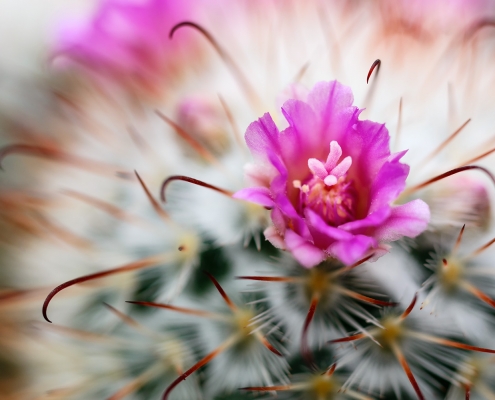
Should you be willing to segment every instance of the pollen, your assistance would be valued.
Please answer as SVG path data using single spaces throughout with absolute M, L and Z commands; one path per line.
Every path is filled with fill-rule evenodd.
M 309 182 L 301 187 L 301 206 L 310 208 L 317 213 L 331 226 L 337 226 L 355 220 L 355 212 L 357 200 L 356 192 L 352 182 L 343 176 L 339 178 L 335 184 L 330 186 L 316 177 L 312 178 Z

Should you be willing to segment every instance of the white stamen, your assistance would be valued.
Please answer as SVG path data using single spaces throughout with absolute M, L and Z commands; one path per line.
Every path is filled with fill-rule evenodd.
M 352 158 L 349 156 L 347 156 L 334 168 L 330 171 L 330 174 L 335 176 L 339 178 L 344 175 L 348 171 L 352 164 Z
M 337 164 L 342 154 L 342 150 L 340 146 L 336 141 L 332 141 L 331 143 L 330 141 L 330 149 L 325 165 L 326 170 L 329 171 L 336 167 Z
M 332 175 L 328 175 L 324 180 L 324 183 L 328 186 L 332 186 L 336 184 L 338 180 L 336 176 Z
M 310 158 L 308 161 L 308 166 L 311 171 L 314 175 L 318 177 L 322 180 L 328 175 L 328 173 L 323 163 L 320 161 L 314 158 Z
M 301 189 L 301 181 L 299 180 L 294 180 L 293 183 L 293 187 L 297 189 Z

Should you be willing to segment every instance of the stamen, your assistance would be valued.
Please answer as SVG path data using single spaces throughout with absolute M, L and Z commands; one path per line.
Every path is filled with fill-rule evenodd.
M 162 400 L 167 400 L 169 395 L 175 387 L 189 376 L 200 368 L 205 365 L 221 353 L 226 350 L 237 342 L 238 338 L 236 335 L 230 337 L 221 344 L 214 350 L 208 354 L 180 376 L 170 384 L 166 390 L 163 395 Z
M 222 169 L 224 168 L 211 152 L 210 152 L 199 142 L 195 139 L 186 131 L 176 123 L 169 118 L 161 112 L 159 110 L 155 110 L 155 113 L 175 130 L 181 138 L 185 140 L 197 153 L 208 161 Z
M 230 55 L 226 51 L 207 30 L 198 24 L 190 21 L 184 21 L 174 26 L 170 31 L 169 38 L 172 39 L 175 32 L 182 27 L 187 26 L 191 27 L 198 31 L 209 41 L 221 58 L 229 68 L 252 104 L 254 106 L 261 104 L 261 100 L 246 77 Z
M 152 195 L 151 193 L 135 169 L 134 172 L 145 193 L 153 208 L 156 212 L 165 222 L 169 222 L 170 218 L 168 214 L 163 210 L 159 204 Z
M 464 224 L 461 229 L 458 236 L 455 244 L 453 249 L 453 253 L 456 253 L 460 245 L 465 228 L 466 224 Z
M 364 333 L 360 333 L 354 335 L 337 339 L 328 341 L 328 343 L 338 343 L 354 341 L 359 340 L 366 337 L 366 334 Z
M 417 301 L 418 294 L 416 292 L 412 301 L 408 307 L 402 314 L 399 318 L 402 320 L 404 320 L 412 311 Z
M 209 272 L 205 271 L 204 272 L 209 278 L 213 283 L 218 291 L 221 295 L 229 307 L 232 311 L 236 311 L 238 309 L 228 296 L 224 290 L 215 278 Z
M 233 197 L 233 192 L 217 187 L 196 179 L 185 176 L 179 175 L 175 175 L 169 177 L 163 182 L 160 193 L 161 193 L 161 201 L 166 202 L 165 194 L 165 190 L 170 182 L 177 180 L 188 182 L 196 185 L 208 188 L 223 194 L 229 197 Z
M 380 59 L 376 59 L 373 63 L 369 70 L 367 77 L 367 83 L 368 85 L 369 81 L 371 75 L 375 69 L 376 67 L 377 69 L 376 75 L 378 75 L 380 67 L 381 67 L 381 61 Z
M 456 174 L 462 172 L 470 170 L 479 170 L 485 173 L 489 177 L 491 181 L 495 184 L 495 178 L 491 172 L 487 169 L 483 167 L 474 165 L 469 165 L 457 168 L 456 168 L 439 175 L 426 181 L 422 183 L 405 190 L 402 195 L 408 195 L 413 193 L 431 184 L 451 176 Z
M 42 314 L 46 321 L 51 323 L 47 316 L 47 311 L 49 304 L 55 295 L 57 295 L 60 291 L 77 284 L 125 272 L 138 270 L 161 264 L 170 261 L 172 258 L 170 253 L 166 255 L 157 255 L 149 257 L 112 269 L 87 275 L 70 280 L 56 287 L 49 293 L 44 302 L 42 308 Z
M 335 176 L 335 177 L 339 178 L 344 175 L 348 171 L 352 164 L 352 158 L 349 156 L 347 156 L 334 168 L 330 171 L 330 174 Z
M 315 368 L 315 364 L 309 347 L 307 335 L 308 335 L 309 327 L 314 316 L 320 298 L 319 294 L 314 294 L 311 301 L 308 313 L 304 322 L 301 339 L 301 353 L 303 358 L 306 362 L 309 367 Z
M 127 303 L 144 306 L 151 307 L 166 309 L 178 312 L 185 314 L 192 315 L 209 318 L 220 319 L 225 319 L 222 315 L 208 311 L 198 310 L 176 306 L 168 304 L 158 303 L 143 301 L 125 301 Z
M 394 353 L 405 372 L 418 397 L 419 400 L 425 400 L 425 399 L 413 374 L 402 352 L 395 342 L 392 342 L 391 345 Z
M 325 164 L 325 168 L 329 170 L 333 169 L 337 164 L 342 155 L 342 151 L 341 147 L 338 143 L 337 141 L 331 141 L 330 144 L 329 155 L 328 153 L 327 159 Z

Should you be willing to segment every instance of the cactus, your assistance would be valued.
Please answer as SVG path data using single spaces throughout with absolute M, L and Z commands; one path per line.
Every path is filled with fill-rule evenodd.
M 217 400 L 279 397 L 290 399 L 495 399 L 494 325 L 495 277 L 492 259 L 491 192 L 495 183 L 492 161 L 493 43 L 494 7 L 485 1 L 411 1 L 238 1 L 106 0 L 96 5 L 93 16 L 76 24 L 64 20 L 52 47 L 41 91 L 45 102 L 19 92 L 25 108 L 34 107 L 42 118 L 20 117 L 3 105 L 2 125 L 11 135 L 0 151 L 0 163 L 5 184 L 0 195 L 2 254 L 7 283 L 1 297 L 5 369 L 18 376 L 6 393 L 13 399 L 192 399 Z

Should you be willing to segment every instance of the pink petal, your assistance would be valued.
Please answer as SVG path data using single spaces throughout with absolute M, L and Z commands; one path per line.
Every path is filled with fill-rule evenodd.
M 390 154 L 389 147 L 389 135 L 387 130 L 384 125 L 369 121 L 356 121 L 355 125 L 347 134 L 345 140 L 339 142 L 343 149 L 344 153 L 351 156 L 353 160 L 353 165 L 348 175 L 354 180 L 356 186 L 362 188 L 367 191 L 372 185 L 377 175 L 383 164 L 388 158 Z
M 311 243 L 294 232 L 292 230 L 288 229 L 285 234 L 285 242 L 287 250 L 291 252 L 292 254 L 301 265 L 307 268 L 311 268 L 317 265 L 321 262 L 326 258 L 325 253 L 320 249 L 315 246 Z
M 296 232 L 300 235 L 308 240 L 312 240 L 311 235 L 307 225 L 305 221 L 297 212 L 292 204 L 287 197 L 283 194 L 279 194 L 275 199 L 275 204 L 286 217 L 285 224 L 290 220 L 292 230 Z
M 309 208 L 305 210 L 305 214 L 308 224 L 322 234 L 333 240 L 350 240 L 353 236 L 352 234 L 342 229 L 330 226 L 316 213 Z
M 400 158 L 407 152 L 400 152 L 389 157 L 388 161 L 383 164 L 376 177 L 371 187 L 370 194 L 370 204 L 368 213 L 371 213 L 378 209 L 395 201 L 405 187 L 405 182 L 409 172 L 409 166 L 399 162 Z
M 286 221 L 282 212 L 278 207 L 274 207 L 271 212 L 271 218 L 272 222 L 277 230 L 281 235 L 285 235 L 286 225 Z
M 337 81 L 332 81 L 330 82 L 318 82 L 309 93 L 308 98 L 308 102 L 311 106 L 319 115 L 323 115 L 329 118 L 339 113 L 352 106 L 354 100 L 351 88 L 342 84 Z
M 265 207 L 272 208 L 275 204 L 271 197 L 271 193 L 270 193 L 269 189 L 262 187 L 257 187 L 253 188 L 246 188 L 239 191 L 234 194 L 232 198 L 248 201 Z
M 385 222 L 379 227 L 378 227 L 373 236 L 380 241 L 394 241 L 399 239 L 404 236 L 415 237 L 426 230 L 430 217 L 430 211 L 428 206 L 424 201 L 417 199 L 403 205 L 392 208 L 391 214 Z
M 366 218 L 359 220 L 353 221 L 340 225 L 338 228 L 356 234 L 361 233 L 370 228 L 375 228 L 381 226 L 391 214 L 391 207 L 387 205 L 370 214 Z
M 247 163 L 244 167 L 244 174 L 247 181 L 249 185 L 254 186 L 260 186 L 269 187 L 270 183 L 274 176 L 275 172 L 265 167 L 257 164 Z
M 290 127 L 283 131 L 282 152 L 285 163 L 291 160 L 297 160 L 301 159 L 306 163 L 309 158 L 317 156 L 311 152 L 313 148 L 317 143 L 314 133 L 317 128 L 317 117 L 311 107 L 305 102 L 298 100 L 289 100 L 284 103 L 281 110 Z
M 377 242 L 372 238 L 367 236 L 361 235 L 356 235 L 352 239 L 343 241 L 338 241 L 329 246 L 327 250 L 330 254 L 337 258 L 345 264 L 350 265 L 358 261 L 365 256 L 368 251 L 373 248 L 377 246 Z
M 245 136 L 246 142 L 254 158 L 266 164 L 269 162 L 268 155 L 273 154 L 280 154 L 280 147 L 278 139 L 279 133 L 278 129 L 269 113 L 265 113 L 262 117 L 248 126 Z
M 284 250 L 286 249 L 284 239 L 279 233 L 275 227 L 272 226 L 265 229 L 264 234 L 265 238 L 275 247 Z

